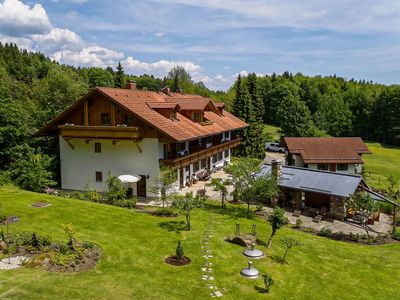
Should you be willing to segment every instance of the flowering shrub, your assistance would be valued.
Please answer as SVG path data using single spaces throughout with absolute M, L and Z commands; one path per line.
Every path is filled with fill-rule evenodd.
M 47 194 L 52 195 L 59 196 L 59 192 L 58 190 L 54 188 L 46 187 L 44 191 Z

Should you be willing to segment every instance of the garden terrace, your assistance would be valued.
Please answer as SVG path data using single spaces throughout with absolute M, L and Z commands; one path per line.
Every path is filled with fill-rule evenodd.
M 213 256 L 214 284 L 225 289 L 222 293 L 226 299 L 265 299 L 266 295 L 258 291 L 263 287 L 262 279 L 250 280 L 241 277 L 240 270 L 247 265 L 247 260 L 242 254 L 244 248 L 222 241 L 225 237 L 234 233 L 236 222 L 240 222 L 242 233 L 251 233 L 252 224 L 256 224 L 258 237 L 266 241 L 271 232 L 270 226 L 260 218 L 245 219 L 246 210 L 239 206 L 229 206 L 223 211 L 217 202 L 209 202 L 204 209 L 195 209 L 192 214 L 192 231 L 187 231 L 183 216 L 169 219 L 135 211 L 91 202 L 28 192 L 11 188 L 0 188 L 1 210 L 8 215 L 18 215 L 22 220 L 9 226 L 11 232 L 27 231 L 50 235 L 53 240 L 66 240 L 60 224 L 73 223 L 77 229 L 77 239 L 89 240 L 101 246 L 102 257 L 98 264 L 90 271 L 66 275 L 52 273 L 39 269 L 22 268 L 15 270 L 0 272 L 1 289 L 0 298 L 67 299 L 182 299 L 187 298 L 210 299 L 210 290 L 202 279 L 201 269 L 204 263 L 201 250 L 201 243 L 211 213 L 214 217 L 213 226 L 213 236 L 210 240 Z M 270 273 L 275 281 L 269 296 L 275 299 L 371 299 L 392 299 L 399 293 L 397 284 L 400 280 L 400 244 L 396 243 L 379 246 L 369 246 L 336 241 L 285 227 L 279 231 L 265 258 L 255 261 L 254 266 L 263 274 Z M 182 240 L 185 254 L 193 260 L 189 265 L 178 267 L 170 266 L 164 262 L 165 258 L 174 254 L 178 240 Z M 305 246 L 291 250 L 286 259 L 288 264 L 276 263 L 276 257 L 282 257 L 284 250 L 278 240 L 285 236 L 291 236 L 300 240 Z M 52 206 L 41 209 L 31 208 L 31 203 L 47 200 Z

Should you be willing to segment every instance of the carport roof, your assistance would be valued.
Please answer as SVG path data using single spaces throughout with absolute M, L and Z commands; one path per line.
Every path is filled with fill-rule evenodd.
M 363 179 L 361 176 L 337 173 L 289 166 L 282 166 L 282 176 L 279 182 L 279 186 L 299 190 L 324 194 L 340 197 L 349 197 L 349 195 L 354 194 L 359 186 Z M 268 164 L 264 164 L 261 169 L 260 176 L 272 173 L 271 172 L 271 165 Z

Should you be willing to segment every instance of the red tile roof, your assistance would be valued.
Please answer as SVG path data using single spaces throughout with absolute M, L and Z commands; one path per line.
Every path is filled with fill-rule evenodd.
M 146 102 L 146 103 L 150 108 L 155 109 L 173 109 L 178 106 L 179 106 L 177 102 Z
M 350 163 L 361 164 L 364 162 L 361 158 L 361 154 L 370 154 L 371 152 L 360 137 L 342 137 L 330 138 L 308 137 L 303 138 L 293 137 L 285 137 L 284 142 L 290 154 L 300 154 L 305 164 L 316 163 Z
M 131 112 L 146 123 L 160 131 L 171 138 L 179 142 L 189 140 L 196 139 L 229 131 L 241 129 L 249 126 L 244 122 L 226 111 L 221 116 L 216 109 L 210 110 L 206 109 L 207 105 L 213 101 L 209 98 L 204 98 L 197 95 L 186 95 L 179 93 L 171 93 L 168 95 L 162 92 L 157 92 L 132 89 L 124 89 L 101 87 L 91 91 L 79 101 L 75 102 L 71 107 L 59 115 L 39 131 L 36 135 L 44 134 L 51 131 L 60 119 L 71 111 L 85 99 L 96 93 L 102 94 Z M 204 117 L 209 120 L 211 124 L 204 125 L 195 122 L 179 113 L 176 114 L 176 120 L 172 120 L 157 112 L 157 108 L 174 108 L 177 102 L 180 107 L 182 102 L 186 109 L 196 109 L 201 107 L 201 111 L 205 109 Z
M 168 99 L 168 101 L 177 101 L 177 102 L 180 106 L 181 110 L 198 110 L 203 111 L 210 102 L 211 100 L 211 102 L 213 101 L 209 98 L 175 98 L 175 97 L 171 99 Z

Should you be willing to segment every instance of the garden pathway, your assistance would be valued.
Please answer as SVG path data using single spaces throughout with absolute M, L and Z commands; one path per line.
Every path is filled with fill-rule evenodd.
M 213 266 L 214 268 L 213 261 L 212 241 L 214 230 L 214 216 L 211 212 L 209 216 L 209 221 L 206 229 L 204 233 L 204 237 L 203 238 L 201 247 L 204 260 L 204 264 L 201 268 L 202 274 L 202 278 L 206 283 L 207 289 L 211 290 L 210 297 L 222 297 L 223 295 L 221 291 L 225 289 L 215 286 L 215 278 L 213 272 Z

